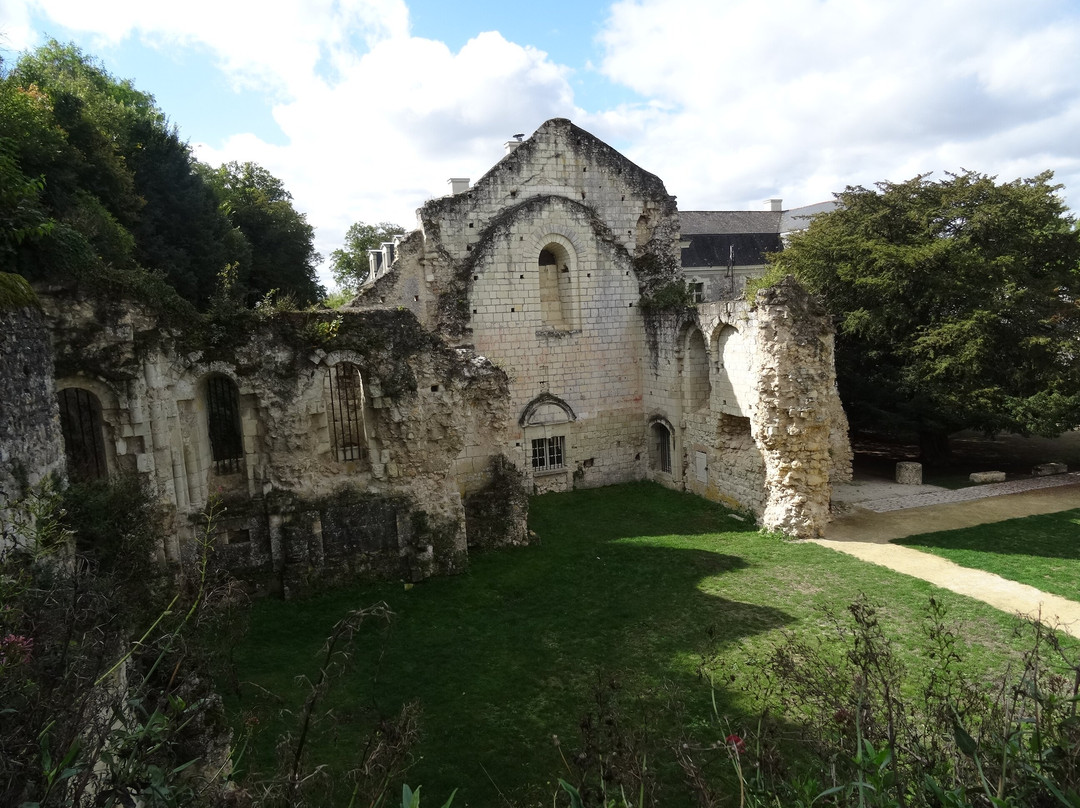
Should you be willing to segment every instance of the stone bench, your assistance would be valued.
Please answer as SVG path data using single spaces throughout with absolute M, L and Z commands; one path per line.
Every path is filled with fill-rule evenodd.
M 1032 476 L 1040 477 L 1066 473 L 1069 467 L 1064 463 L 1052 462 L 1036 465 L 1032 470 Z
M 1006 473 L 1001 471 L 987 471 L 985 472 L 974 472 L 969 475 L 970 482 L 982 484 L 983 483 L 989 483 L 1004 482 L 1006 478 Z

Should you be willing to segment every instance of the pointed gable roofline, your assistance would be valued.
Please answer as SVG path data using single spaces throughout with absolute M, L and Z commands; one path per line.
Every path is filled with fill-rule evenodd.
M 658 203 L 661 213 L 672 214 L 676 211 L 676 198 L 669 194 L 660 177 L 643 169 L 594 135 L 564 118 L 553 118 L 541 124 L 533 134 L 495 164 L 468 191 L 428 201 L 418 211 L 422 221 L 432 221 L 461 206 L 469 206 L 475 198 L 499 198 L 506 187 L 515 186 L 514 192 L 507 194 L 520 203 L 532 196 L 558 194 L 548 183 L 530 189 L 527 184 L 527 169 L 553 147 L 573 152 L 577 157 L 614 176 L 633 194 Z

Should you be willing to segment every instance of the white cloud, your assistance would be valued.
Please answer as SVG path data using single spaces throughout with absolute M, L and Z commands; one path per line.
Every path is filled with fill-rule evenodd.
M 1070 187 L 1080 183 L 1075 146 L 1068 143 L 1080 113 L 1080 10 L 1066 0 L 951 0 L 910 0 L 904 3 L 873 3 L 862 0 L 624 0 L 615 4 L 599 41 L 605 52 L 599 67 L 607 77 L 672 107 L 659 117 L 654 107 L 628 153 L 660 176 L 685 208 L 758 206 L 763 198 L 781 194 L 792 205 L 816 201 L 849 184 L 908 178 L 916 173 L 965 167 L 1011 178 L 1053 168 Z
M 414 223 L 414 210 L 428 197 L 445 193 L 448 176 L 478 177 L 502 156 L 501 142 L 554 116 L 570 117 L 661 177 L 684 209 L 761 207 L 765 199 L 781 195 L 790 205 L 819 201 L 847 185 L 906 179 L 923 172 L 968 168 L 1012 178 L 1051 169 L 1080 200 L 1080 156 L 1074 142 L 1080 127 L 1080 9 L 1073 0 L 913 0 L 902 3 L 837 0 L 623 0 L 613 4 L 593 54 L 582 54 L 579 76 L 533 47 L 508 41 L 484 23 L 458 53 L 438 41 L 410 36 L 407 0 L 316 0 L 270 5 L 252 0 L 191 0 L 184 7 L 127 0 L 4 0 L 10 48 L 34 44 L 27 8 L 111 44 L 134 36 L 165 49 L 198 46 L 237 84 L 268 96 L 285 145 L 273 145 L 251 133 L 236 133 L 219 148 L 196 146 L 201 160 L 254 160 L 281 178 L 317 229 L 319 250 L 330 253 L 353 221 Z M 585 110 L 575 107 L 572 83 L 594 71 L 640 95 L 637 102 Z
M 219 149 L 197 146 L 199 158 L 215 164 L 229 160 L 255 160 L 283 179 L 300 207 L 318 227 L 318 247 L 325 255 L 341 244 L 346 228 L 355 221 L 393 221 L 410 228 L 415 222 L 415 209 L 427 199 L 448 192 L 446 180 L 453 175 L 477 178 L 502 156 L 502 144 L 516 132 L 530 132 L 546 118 L 575 113 L 566 70 L 550 62 L 543 52 L 511 43 L 494 31 L 477 35 L 454 54 L 441 42 L 409 37 L 384 38 L 361 56 L 343 56 L 336 65 L 337 77 L 332 83 L 311 74 L 302 93 L 274 107 L 274 117 L 289 141 L 287 146 L 272 146 L 250 135 L 236 135 Z

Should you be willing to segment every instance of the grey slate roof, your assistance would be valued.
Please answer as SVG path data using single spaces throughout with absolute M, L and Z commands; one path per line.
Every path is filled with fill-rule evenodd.
M 682 235 L 756 233 L 778 232 L 782 213 L 777 211 L 678 211 Z
M 783 249 L 782 233 L 806 228 L 812 215 L 831 210 L 837 206 L 833 200 L 783 211 L 679 211 L 682 240 L 685 245 L 682 250 L 682 266 L 686 269 L 698 267 L 726 267 L 734 250 L 732 266 L 756 266 L 764 264 L 766 252 L 778 252 Z
M 764 252 L 778 252 L 783 248 L 779 233 L 735 233 L 733 234 L 709 234 L 695 235 L 683 239 L 684 243 L 689 240 L 689 246 L 682 249 L 681 264 L 684 269 L 699 267 L 727 267 L 731 255 L 733 267 L 754 266 L 764 264 Z

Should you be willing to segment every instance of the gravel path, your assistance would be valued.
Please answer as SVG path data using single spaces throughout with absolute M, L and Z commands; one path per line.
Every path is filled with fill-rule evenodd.
M 1059 624 L 1060 630 L 1080 639 L 1080 604 L 987 572 L 963 567 L 940 557 L 890 543 L 894 539 L 935 531 L 967 527 L 1036 514 L 1056 512 L 1080 507 L 1080 474 L 1074 473 L 953 490 L 939 488 L 923 493 L 913 493 L 914 486 L 898 486 L 886 483 L 856 484 L 846 494 L 838 486 L 837 499 L 849 503 L 850 511 L 830 524 L 824 539 L 815 540 L 818 544 L 929 582 L 946 589 L 977 599 L 1004 611 L 1042 618 L 1047 624 Z

